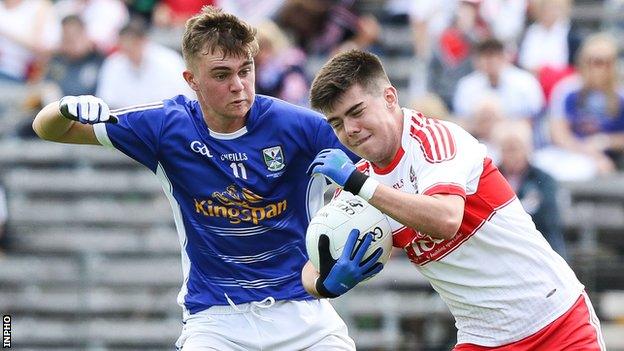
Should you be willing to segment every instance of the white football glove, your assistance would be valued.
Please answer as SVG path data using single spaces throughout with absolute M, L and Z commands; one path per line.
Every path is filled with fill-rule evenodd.
M 64 117 L 85 124 L 108 123 L 117 123 L 118 121 L 117 117 L 110 114 L 110 110 L 107 104 L 100 98 L 90 95 L 82 95 L 78 96 L 66 96 L 60 99 L 59 104 L 59 110 Z

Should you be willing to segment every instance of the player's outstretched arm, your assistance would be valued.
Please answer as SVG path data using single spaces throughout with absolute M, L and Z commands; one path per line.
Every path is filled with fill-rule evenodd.
M 345 190 L 360 196 L 382 212 L 404 225 L 435 238 L 442 239 L 452 238 L 458 231 L 463 218 L 464 208 L 464 198 L 456 195 L 435 195 L 431 196 L 406 193 L 380 183 L 357 170 L 351 161 L 341 149 L 325 149 L 319 153 L 308 168 L 308 175 L 322 175 L 328 178 Z
M 38 113 L 33 122 L 33 129 L 41 139 L 66 143 L 89 144 L 99 144 L 94 132 L 92 124 L 106 122 L 116 122 L 116 118 L 110 115 L 110 111 L 106 103 L 100 99 L 93 96 L 67 96 L 58 101 L 52 102 L 46 106 Z

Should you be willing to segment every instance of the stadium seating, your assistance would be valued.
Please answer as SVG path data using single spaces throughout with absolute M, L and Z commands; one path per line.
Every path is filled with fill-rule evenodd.
M 9 252 L 0 257 L 0 311 L 13 316 L 13 343 L 18 350 L 171 350 L 181 328 L 181 309 L 175 302 L 181 278 L 179 245 L 169 206 L 155 177 L 148 171 L 120 153 L 94 146 L 75 146 L 7 138 L 14 126 L 26 116 L 15 101 L 23 102 L 29 92 L 26 87 L 0 86 L 0 175 L 9 193 L 10 228 L 12 244 Z M 448 350 L 455 341 L 453 321 L 444 303 L 399 251 L 379 275 L 332 302 L 345 320 L 360 350 Z M 624 246 L 620 237 L 624 231 L 624 175 L 594 182 L 563 184 L 568 194 L 563 214 L 571 256 L 570 263 L 586 286 L 602 321 L 609 351 L 624 351 L 624 274 L 623 267 Z M 389 56 L 384 58 L 393 83 L 399 88 L 401 100 L 407 102 L 405 94 L 412 67 L 410 30 L 406 24 L 383 23 L 381 44 Z M 602 8 L 586 0 L 575 5 L 574 18 L 586 28 L 597 29 L 601 24 Z M 161 33 L 160 41 L 177 48 L 180 33 Z M 312 57 L 306 69 L 313 74 L 326 58 Z M 365 0 L 366 5 L 378 10 L 381 0 Z
M 175 302 L 181 276 L 178 238 L 172 223 L 171 210 L 156 178 L 150 172 L 119 153 L 101 148 L 92 154 L 93 147 L 82 147 L 34 141 L 17 143 L 9 140 L 0 142 L 0 167 L 9 195 L 9 208 L 11 216 L 12 251 L 0 259 L 0 310 L 14 315 L 14 339 L 28 349 L 39 350 L 57 349 L 130 350 L 170 349 L 180 330 L 180 309 Z M 399 250 L 378 276 L 333 302 L 350 327 L 360 349 L 447 349 L 454 339 L 453 320 L 443 302 Z M 620 336 L 624 329 L 624 285 L 624 276 L 619 270 L 602 268 L 620 264 L 623 247 L 618 240 L 624 227 L 624 176 L 620 176 L 595 182 L 564 184 L 568 194 L 564 217 L 573 255 L 571 263 L 587 287 L 603 320 L 605 336 L 611 350 L 624 350 Z

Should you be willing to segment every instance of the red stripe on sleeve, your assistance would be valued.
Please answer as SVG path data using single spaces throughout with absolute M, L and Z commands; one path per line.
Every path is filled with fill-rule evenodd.
M 438 183 L 431 186 L 424 191 L 422 195 L 428 195 L 430 196 L 436 194 L 441 194 L 458 195 L 465 199 L 466 195 L 465 189 L 461 186 L 457 184 L 449 183 Z
M 456 148 L 454 138 L 446 126 L 438 121 L 433 119 L 412 117 L 412 124 L 410 127 L 410 136 L 417 140 L 420 144 L 426 160 L 431 163 L 436 163 L 446 161 L 454 158 L 456 153 Z M 428 135 L 432 139 L 431 143 Z

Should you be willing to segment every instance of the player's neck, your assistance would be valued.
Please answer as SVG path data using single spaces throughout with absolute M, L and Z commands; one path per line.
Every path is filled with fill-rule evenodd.
M 224 134 L 233 133 L 241 129 L 245 126 L 246 120 L 246 116 L 244 117 L 232 119 L 220 118 L 210 118 L 205 116 L 204 120 L 209 130 L 215 132 Z
M 243 116 L 238 117 L 228 116 L 223 116 L 215 113 L 209 109 L 202 107 L 202 111 L 203 119 L 207 126 L 209 130 L 214 132 L 226 134 L 235 132 L 243 128 L 246 124 L 247 118 L 247 114 Z

